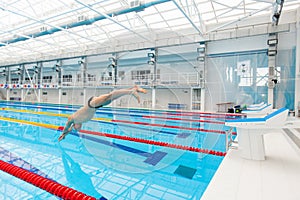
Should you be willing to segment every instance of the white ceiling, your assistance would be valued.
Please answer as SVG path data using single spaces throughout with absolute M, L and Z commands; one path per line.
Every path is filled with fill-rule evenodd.
M 53 58 L 68 54 L 73 55 L 77 55 L 84 54 L 87 50 L 101 48 L 110 48 L 117 45 L 120 40 L 130 38 L 134 40 L 130 42 L 143 41 L 155 44 L 155 36 L 163 30 L 176 34 L 197 34 L 201 36 L 210 32 L 218 30 L 218 26 L 223 28 L 227 23 L 231 23 L 243 20 L 254 16 L 263 15 L 270 15 L 270 20 L 276 0 L 146 0 L 142 1 L 130 0 L 21 0 L 1 0 L 0 5 L 0 63 L 6 63 L 21 62 L 24 60 L 41 60 L 47 58 Z M 300 0 L 285 0 L 283 8 L 283 13 L 290 10 L 296 9 L 300 4 Z M 213 25 L 215 29 L 208 29 Z

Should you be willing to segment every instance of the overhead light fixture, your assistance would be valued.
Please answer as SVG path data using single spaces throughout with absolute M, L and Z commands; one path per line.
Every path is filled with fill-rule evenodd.
M 148 53 L 148 57 L 151 58 L 155 58 L 155 54 L 153 53 Z
M 116 68 L 115 67 L 117 66 L 117 62 L 116 58 L 112 57 L 109 57 L 108 59 L 111 63 L 108 67 Z
M 204 53 L 205 51 L 205 47 L 199 47 L 198 49 L 197 47 L 197 52 L 200 53 Z
M 56 65 L 52 68 L 57 72 L 60 72 L 61 70 L 61 66 L 58 64 L 54 64 Z
M 276 85 L 278 83 L 278 79 L 272 79 L 272 80 Z
M 199 56 L 198 58 L 197 56 L 197 61 L 204 62 L 205 60 L 205 56 Z
M 156 62 L 151 60 L 149 61 L 148 62 L 149 65 L 154 65 L 155 63 Z
M 113 57 L 109 57 L 108 60 L 112 62 L 115 62 L 117 60 Z
M 277 54 L 277 50 L 268 50 L 268 56 L 276 56 Z
M 155 52 L 150 52 L 149 51 L 148 56 L 149 59 L 147 63 L 150 65 L 154 65 L 156 62 L 156 56 Z M 154 50 L 153 50 L 151 51 L 156 51 Z
M 277 44 L 278 44 L 278 39 L 269 39 L 267 42 L 268 45 L 273 46 Z
M 109 64 L 108 67 L 115 68 L 116 66 L 117 65 L 111 64 Z

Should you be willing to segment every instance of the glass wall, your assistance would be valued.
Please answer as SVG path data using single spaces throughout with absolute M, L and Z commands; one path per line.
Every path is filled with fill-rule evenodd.
M 206 110 L 217 110 L 216 104 L 220 103 L 231 102 L 237 105 L 245 106 L 246 105 L 264 102 L 268 102 L 268 89 L 267 85 L 268 79 L 268 57 L 265 50 L 257 50 L 259 51 L 238 52 L 222 54 L 208 55 L 207 64 L 206 102 L 207 106 Z M 284 50 L 278 52 L 276 71 L 275 74 L 278 81 L 274 89 L 274 108 L 283 107 L 293 109 L 294 105 L 294 95 L 295 91 L 294 87 L 295 77 L 295 50 Z

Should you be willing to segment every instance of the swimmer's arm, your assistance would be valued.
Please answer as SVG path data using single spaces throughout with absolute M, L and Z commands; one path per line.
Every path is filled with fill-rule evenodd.
M 65 137 L 70 131 L 66 132 L 65 132 L 60 135 L 58 139 L 58 141 L 60 141 L 64 139 Z
M 64 139 L 67 134 L 69 134 L 72 130 L 73 125 L 68 129 L 65 128 L 62 134 L 59 136 L 58 141 L 60 141 Z
M 64 139 L 66 135 L 72 131 L 72 127 L 74 126 L 73 116 L 69 116 L 68 119 L 68 120 L 64 129 L 63 132 L 58 139 L 58 141 L 60 141 Z

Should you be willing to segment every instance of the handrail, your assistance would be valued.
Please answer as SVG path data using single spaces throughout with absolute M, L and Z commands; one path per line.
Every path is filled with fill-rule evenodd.
M 227 151 L 233 147 L 233 145 L 231 144 L 236 143 L 233 139 L 233 135 L 237 136 L 236 135 L 236 134 L 234 131 L 233 133 L 234 127 L 230 127 L 230 129 L 226 131 L 225 132 L 226 136 L 225 143 L 226 148 L 226 152 L 229 152 Z

